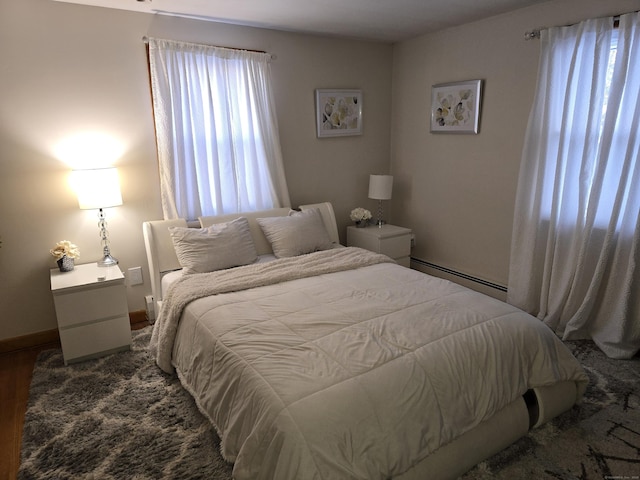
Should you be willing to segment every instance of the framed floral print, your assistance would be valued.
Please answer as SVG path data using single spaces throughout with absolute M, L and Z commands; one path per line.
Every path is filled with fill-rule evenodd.
M 316 89 L 316 96 L 317 134 L 318 138 L 339 136 L 362 135 L 362 91 L 351 89 L 332 90 L 326 89 Z
M 482 80 L 472 80 L 468 81 L 438 84 L 432 87 L 431 104 L 431 133 L 448 133 L 477 134 L 479 130 L 479 121 L 480 113 Z

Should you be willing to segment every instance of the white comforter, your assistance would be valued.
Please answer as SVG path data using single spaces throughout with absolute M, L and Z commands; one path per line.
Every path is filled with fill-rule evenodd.
M 191 302 L 181 317 L 172 348 L 172 359 L 182 382 L 221 434 L 223 456 L 234 463 L 235 479 L 383 479 L 400 475 L 432 452 L 482 422 L 532 388 L 566 380 L 576 381 L 580 398 L 587 378 L 573 356 L 543 323 L 511 306 L 445 281 L 394 264 L 384 263 L 202 298 Z M 157 346 L 164 342 L 160 333 L 153 343 Z M 157 332 L 172 331 L 157 325 Z

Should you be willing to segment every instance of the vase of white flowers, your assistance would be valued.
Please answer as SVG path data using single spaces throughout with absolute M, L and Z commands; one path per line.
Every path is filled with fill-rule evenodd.
M 368 222 L 372 217 L 371 213 L 369 210 L 359 207 L 352 210 L 350 214 L 350 219 L 355 222 L 356 227 L 363 228 L 367 226 Z
M 50 250 L 51 255 L 56 258 L 58 266 L 61 272 L 68 272 L 74 270 L 74 263 L 76 258 L 79 258 L 80 254 L 77 246 L 66 240 L 64 240 L 57 243 L 54 248 Z

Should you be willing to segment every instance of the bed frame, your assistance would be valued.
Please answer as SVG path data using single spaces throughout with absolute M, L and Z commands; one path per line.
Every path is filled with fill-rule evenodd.
M 577 388 L 574 382 L 562 382 L 552 386 L 533 389 L 507 406 L 492 417 L 448 444 L 441 447 L 402 475 L 395 478 L 403 480 L 422 480 L 426 478 L 455 479 L 479 463 L 502 450 L 526 434 L 532 428 L 539 426 L 574 406 L 577 393 Z M 168 228 L 175 226 L 188 227 L 187 222 L 183 219 L 143 222 L 143 232 L 151 280 L 155 311 L 158 312 L 162 302 L 161 281 L 163 275 L 181 268 L 175 253 Z M 227 222 L 241 216 L 248 219 L 254 242 L 259 255 L 273 253 L 256 220 L 262 217 L 287 216 L 290 211 L 289 207 L 264 211 L 199 218 L 200 226 L 208 226 L 213 224 Z M 332 242 L 339 244 L 339 238 L 334 211 L 329 202 L 300 206 L 299 210 L 319 209 Z

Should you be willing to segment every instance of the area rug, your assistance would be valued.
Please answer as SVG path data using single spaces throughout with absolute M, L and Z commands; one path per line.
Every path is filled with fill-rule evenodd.
M 40 354 L 34 370 L 24 428 L 19 480 L 52 479 L 122 480 L 195 479 L 231 480 L 232 467 L 219 455 L 219 438 L 175 377 L 161 373 L 146 351 L 152 328 L 134 331 L 132 350 L 64 367 L 61 350 L 49 350 Z M 607 359 L 591 342 L 567 342 L 589 375 L 590 385 L 582 403 L 541 428 L 536 429 L 507 449 L 479 465 L 463 476 L 463 480 L 506 479 L 539 479 L 596 480 L 619 478 L 640 478 L 640 359 L 621 361 Z
M 230 479 L 232 467 L 219 454 L 219 439 L 210 424 L 200 413 L 191 397 L 181 386 L 176 377 L 165 374 L 156 366 L 147 349 L 152 329 L 148 327 L 134 332 L 131 351 L 64 366 L 61 350 L 51 350 L 40 353 L 34 369 L 24 426 L 20 467 L 18 479 L 50 480 L 84 479 L 91 480 Z
M 625 480 L 640 479 L 640 356 L 630 360 L 615 360 L 607 358 L 591 341 L 565 341 L 567 345 L 584 368 L 589 378 L 589 384 L 581 404 L 536 429 L 506 449 L 476 467 L 461 478 L 468 480 L 558 479 L 565 480 Z

